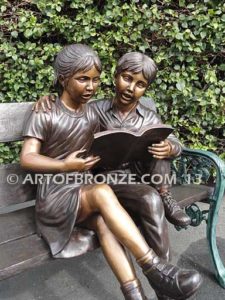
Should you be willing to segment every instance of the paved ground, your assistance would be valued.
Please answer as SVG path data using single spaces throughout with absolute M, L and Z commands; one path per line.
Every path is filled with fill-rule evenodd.
M 109 268 L 105 262 L 100 250 L 98 250 L 78 258 L 63 260 L 58 260 L 28 271 L 7 280 L 0 282 L 0 299 L 3 300 L 93 300 L 118 300 L 123 299 L 120 291 L 119 286 Z M 215 280 L 213 274 L 214 270 L 211 262 L 205 237 L 205 223 L 197 228 L 192 228 L 178 232 L 171 226 L 170 231 L 173 258 L 173 262 L 185 268 L 196 268 L 202 275 L 204 279 L 204 283 L 196 295 L 191 298 L 193 300 L 220 300 L 225 299 L 225 290 L 220 287 Z M 221 208 L 219 224 L 217 228 L 218 244 L 221 256 L 225 263 L 225 200 Z M 139 270 L 137 270 L 148 296 L 151 300 L 155 299 L 154 293 L 148 285 L 148 283 Z

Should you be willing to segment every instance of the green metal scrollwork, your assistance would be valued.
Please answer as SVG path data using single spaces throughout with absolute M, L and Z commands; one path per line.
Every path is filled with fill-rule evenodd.
M 193 183 L 200 184 L 206 184 L 210 181 L 209 180 L 213 178 L 215 172 L 214 169 L 213 163 L 209 160 L 204 157 L 200 156 L 201 157 L 193 157 L 189 155 L 188 156 L 182 155 L 180 158 L 175 161 L 172 167 L 172 173 L 176 173 L 177 179 L 177 183 L 180 184 L 189 184 Z
M 197 204 L 194 203 L 186 208 L 185 209 L 186 212 L 191 219 L 191 226 L 195 227 L 199 226 L 202 222 L 202 221 L 206 221 L 207 224 L 208 214 L 209 210 L 204 210 L 202 211 Z
M 190 216 L 192 220 L 192 226 L 198 226 L 204 219 L 207 224 L 207 237 L 210 251 L 214 266 L 215 266 L 217 279 L 221 287 L 225 288 L 225 268 L 220 256 L 216 241 L 216 228 L 218 220 L 218 215 L 221 204 L 224 197 L 225 187 L 225 163 L 216 155 L 208 151 L 185 149 L 181 157 L 175 161 L 172 168 L 172 172 L 175 172 L 178 179 L 178 184 L 202 184 L 214 187 L 213 195 L 208 200 L 209 210 L 201 211 L 199 207 L 195 204 L 191 205 L 187 210 L 187 212 Z

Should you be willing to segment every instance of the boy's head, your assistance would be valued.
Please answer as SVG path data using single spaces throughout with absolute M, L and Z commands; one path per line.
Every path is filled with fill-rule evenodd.
M 157 71 L 157 67 L 153 60 L 147 56 L 141 53 L 137 52 L 131 52 L 122 56 L 119 60 L 116 68 L 115 77 L 115 89 L 116 91 L 115 102 L 118 106 L 122 107 L 128 111 L 137 104 L 140 98 L 144 95 L 146 90 L 150 84 L 154 81 Z
M 117 64 L 115 73 L 115 77 L 116 77 L 120 74 L 125 71 L 127 71 L 131 72 L 135 74 L 142 72 L 143 76 L 147 81 L 149 86 L 154 80 L 156 76 L 157 72 L 157 67 L 155 63 L 151 58 L 144 54 L 139 52 L 129 52 L 131 53 L 127 53 L 120 58 Z
M 54 65 L 55 79 L 54 83 L 57 88 L 60 88 L 60 92 L 62 92 L 62 81 L 71 77 L 76 73 L 83 71 L 84 72 L 88 71 L 94 66 L 101 74 L 102 65 L 101 67 L 101 62 L 98 56 L 95 51 L 90 48 L 89 46 L 81 44 L 73 44 L 64 47 L 58 54 L 55 60 Z

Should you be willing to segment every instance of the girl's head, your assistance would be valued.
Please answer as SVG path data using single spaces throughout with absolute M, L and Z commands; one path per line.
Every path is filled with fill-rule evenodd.
M 86 72 L 90 70 L 94 67 L 100 74 L 102 69 L 101 62 L 98 56 L 89 46 L 81 44 L 73 44 L 64 47 L 58 54 L 56 58 L 54 63 L 55 79 L 55 85 L 59 90 L 59 92 L 61 95 L 69 79 L 77 73 Z
M 140 73 L 142 73 L 145 79 L 147 80 L 148 84 L 152 83 L 154 80 L 156 76 L 157 72 L 157 67 L 155 63 L 151 58 L 144 54 L 139 52 L 129 52 L 131 53 L 127 53 L 120 58 L 118 62 L 116 67 L 116 71 L 115 75 L 116 77 L 120 74 L 125 71 L 131 72 L 135 74 Z

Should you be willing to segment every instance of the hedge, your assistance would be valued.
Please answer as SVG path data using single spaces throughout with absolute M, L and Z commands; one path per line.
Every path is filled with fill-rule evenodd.
M 34 0 L 10 1 L 0 0 L 0 24 L 1 28 L 0 37 L 1 62 L 0 67 L 1 74 L 0 87 L 0 102 L 9 102 L 36 101 L 40 96 L 54 91 L 52 87 L 53 71 L 51 66 L 55 55 L 65 44 L 78 42 L 89 44 L 98 52 L 103 64 L 104 71 L 101 78 L 101 86 L 96 97 L 111 96 L 114 90 L 112 80 L 116 62 L 120 56 L 129 51 L 141 51 L 152 57 L 158 65 L 159 69 L 157 78 L 150 88 L 147 94 L 155 100 L 160 113 L 163 117 L 164 121 L 173 125 L 184 143 L 189 147 L 213 150 L 225 158 L 225 80 L 225 48 L 225 4 L 221 1 L 188 1 L 184 0 L 176 1 L 169 0 L 161 1 L 137 1 L 108 0 L 104 1 L 84 0 Z M 16 158 L 18 150 L 14 144 L 0 145 L 1 158 L 0 163 L 11 161 Z M 12 147 L 14 150 L 13 155 L 8 153 Z

